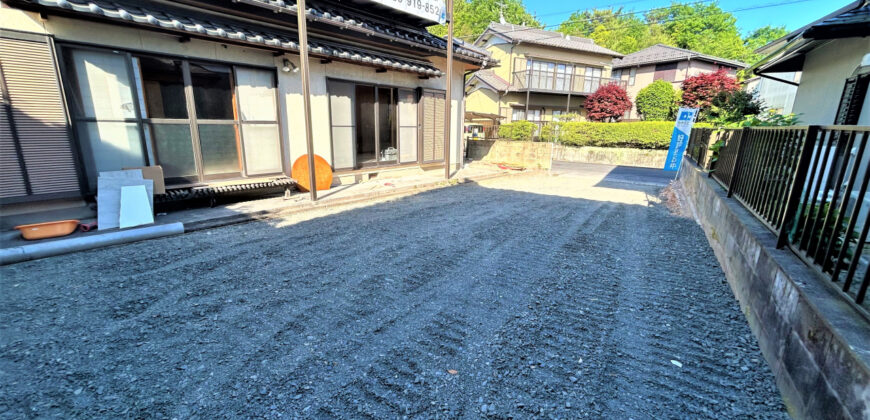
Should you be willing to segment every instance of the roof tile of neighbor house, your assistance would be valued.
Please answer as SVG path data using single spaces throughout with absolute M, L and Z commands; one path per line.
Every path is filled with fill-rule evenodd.
M 681 61 L 691 59 L 731 65 L 740 68 L 747 67 L 746 63 L 700 53 L 690 50 L 659 44 L 655 45 L 625 56 L 623 58 L 613 60 L 613 69 L 649 64 Z
M 144 6 L 117 2 L 103 2 L 97 3 L 85 0 L 30 0 L 25 3 L 37 4 L 46 8 L 74 13 L 121 23 L 125 23 L 156 27 L 196 35 L 293 51 L 299 51 L 298 39 L 295 34 L 278 31 L 267 32 L 234 22 L 227 21 L 204 15 L 194 16 L 188 11 L 153 5 Z M 429 62 L 407 59 L 330 41 L 311 39 L 309 43 L 309 52 L 314 55 L 386 68 L 398 71 L 410 72 L 432 76 L 440 76 L 444 74 Z
M 511 24 L 504 24 L 492 22 L 478 40 L 484 36 L 488 32 L 492 32 L 505 39 L 512 42 L 522 42 L 571 50 L 601 54 L 616 57 L 622 57 L 623 55 L 617 52 L 595 44 L 591 39 L 573 36 L 567 36 L 558 32 Z
M 480 70 L 473 75 L 478 78 L 483 82 L 487 84 L 493 88 L 499 91 L 507 91 L 510 87 L 510 83 L 501 77 L 497 75 L 494 71 L 490 70 Z
M 312 20 L 325 22 L 342 27 L 354 29 L 364 32 L 378 34 L 390 39 L 397 39 L 442 50 L 446 48 L 446 40 L 421 29 L 412 28 L 398 25 L 379 20 L 346 10 L 342 10 L 324 5 L 309 6 L 306 13 Z M 294 0 L 235 0 L 239 3 L 263 7 L 277 12 L 297 14 L 297 6 Z M 478 61 L 491 62 L 488 51 L 464 43 L 460 40 L 454 40 L 454 52 L 460 56 Z

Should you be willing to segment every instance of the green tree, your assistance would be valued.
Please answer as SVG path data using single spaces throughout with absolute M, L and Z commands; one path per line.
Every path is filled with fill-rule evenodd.
M 454 4 L 454 36 L 469 41 L 474 41 L 488 26 L 492 22 L 500 22 L 500 11 L 508 23 L 521 24 L 532 27 L 541 27 L 540 22 L 527 11 L 521 0 L 456 0 Z M 428 28 L 429 32 L 442 37 L 447 37 L 447 25 L 435 25 Z
M 730 13 L 723 11 L 716 2 L 687 4 L 673 3 L 669 7 L 651 11 L 646 14 L 646 20 L 648 24 L 660 24 L 673 43 L 671 45 L 707 54 L 730 59 L 743 59 L 748 56 L 748 49 L 740 35 L 736 22 L 736 18 Z
M 635 100 L 638 113 L 641 114 L 645 121 L 665 121 L 670 119 L 677 105 L 677 99 L 675 90 L 671 83 L 662 80 L 658 80 L 639 91 Z
M 581 36 L 593 39 L 597 44 L 624 54 L 631 53 L 658 43 L 669 43 L 669 39 L 659 25 L 649 25 L 642 19 L 632 12 L 625 12 L 622 8 L 617 9 L 596 9 L 573 13 L 570 17 L 561 24 L 558 30 L 567 35 Z
M 788 31 L 782 26 L 775 27 L 768 25 L 757 29 L 750 34 L 744 41 L 747 51 L 747 56 L 742 60 L 748 63 L 754 63 L 763 57 L 753 51 L 767 44 L 788 34 Z

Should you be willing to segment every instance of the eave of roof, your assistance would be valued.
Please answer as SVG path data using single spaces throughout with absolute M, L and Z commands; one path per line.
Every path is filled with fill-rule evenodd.
M 474 45 L 478 45 L 488 35 L 492 34 L 500 37 L 511 43 L 525 43 L 538 45 L 551 48 L 596 54 L 614 57 L 623 57 L 623 54 L 619 53 L 596 44 L 592 41 L 587 39 L 588 42 L 579 42 L 575 41 L 558 32 L 540 30 L 536 28 L 525 27 L 521 25 L 512 25 L 522 29 L 501 30 L 497 28 L 504 25 L 491 22 L 485 31 L 475 40 Z M 521 31 L 534 31 L 532 30 L 550 33 L 553 34 L 547 38 L 535 39 L 516 37 L 509 34 Z M 571 37 L 577 39 L 585 39 L 580 37 Z M 543 42 L 548 40 L 552 40 L 552 42 Z M 561 40 L 565 42 L 555 42 Z
M 614 69 L 634 67 L 642 65 L 665 63 L 676 62 L 688 60 L 699 60 L 717 64 L 724 64 L 738 68 L 745 68 L 748 64 L 735 60 L 727 59 L 705 54 L 690 50 L 661 44 L 657 44 L 634 53 L 626 55 L 623 59 L 614 59 L 613 64 Z M 669 56 L 663 55 L 645 57 L 643 53 L 654 48 L 666 49 L 673 54 Z
M 801 70 L 805 54 L 828 40 L 840 38 L 870 36 L 870 0 L 857 0 L 834 12 L 812 22 L 756 50 L 756 51 L 768 54 L 749 68 L 751 73 L 758 74 Z
M 373 35 L 400 42 L 413 46 L 443 53 L 446 49 L 447 41 L 426 31 L 392 24 L 345 10 L 335 8 L 308 6 L 305 14 L 313 21 L 325 23 L 343 28 L 350 29 L 369 35 Z M 454 52 L 460 59 L 464 59 L 475 64 L 485 65 L 493 61 L 487 51 L 469 47 L 458 40 L 454 40 Z M 297 15 L 298 9 L 295 1 L 275 0 L 233 0 L 239 3 L 260 7 L 276 12 Z
M 42 10 L 76 15 L 117 24 L 141 26 L 193 36 L 211 39 L 219 39 L 225 42 L 258 46 L 266 49 L 299 52 L 297 35 L 269 28 L 253 28 L 246 24 L 222 19 L 210 16 L 206 19 L 184 15 L 184 10 L 165 7 L 147 9 L 142 5 L 128 5 L 117 2 L 99 4 L 84 0 L 21 0 L 17 2 L 38 6 Z M 403 72 L 407 72 L 430 76 L 442 76 L 443 72 L 438 69 L 430 62 L 404 58 L 351 45 L 311 38 L 308 45 L 309 53 L 315 56 Z M 173 16 L 172 12 L 181 13 L 180 17 Z

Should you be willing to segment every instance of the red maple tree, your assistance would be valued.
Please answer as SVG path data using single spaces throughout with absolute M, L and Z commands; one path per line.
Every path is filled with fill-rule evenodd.
M 703 110 L 709 109 L 712 102 L 717 96 L 723 93 L 730 93 L 739 90 L 740 86 L 736 79 L 728 75 L 724 68 L 714 72 L 690 77 L 685 79 L 682 84 L 683 91 L 681 105 L 686 107 L 699 108 Z
M 621 87 L 616 84 L 608 84 L 600 87 L 591 95 L 586 100 L 585 105 L 587 112 L 587 119 L 600 122 L 611 121 L 619 121 L 627 111 L 631 109 L 632 103 L 626 91 Z

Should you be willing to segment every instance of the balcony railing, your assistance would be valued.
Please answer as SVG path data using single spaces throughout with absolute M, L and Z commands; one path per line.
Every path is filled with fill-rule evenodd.
M 557 93 L 588 94 L 594 93 L 599 87 L 610 84 L 616 84 L 625 89 L 627 85 L 626 81 L 616 79 L 568 74 L 551 71 L 530 70 L 516 71 L 513 78 L 512 89 L 520 91 L 526 90 Z

